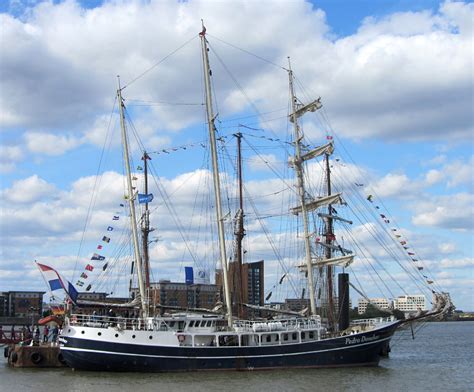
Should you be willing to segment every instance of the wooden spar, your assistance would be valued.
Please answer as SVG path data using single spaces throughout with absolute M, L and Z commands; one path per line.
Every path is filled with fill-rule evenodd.
M 297 184 L 299 199 L 303 220 L 305 252 L 305 257 L 307 268 L 307 274 L 310 303 L 310 307 L 311 315 L 316 315 L 316 307 L 314 291 L 313 270 L 311 256 L 311 249 L 308 216 L 306 206 L 305 190 L 301 155 L 301 141 L 302 137 L 298 123 L 296 114 L 298 109 L 293 83 L 293 75 L 289 58 L 289 71 L 288 69 L 292 109 L 290 120 L 293 124 L 294 132 L 295 156 L 294 163 L 297 179 Z
M 128 146 L 128 140 L 126 130 L 123 98 L 121 94 L 120 79 L 118 83 L 117 95 L 120 114 L 120 121 L 122 134 L 123 152 L 126 170 L 126 174 L 128 190 L 128 199 L 131 217 L 131 224 L 134 253 L 137 269 L 138 283 L 143 317 L 148 317 L 148 303 L 145 290 L 142 261 L 139 248 L 138 234 L 135 207 L 135 197 L 133 189 Z
M 224 297 L 227 314 L 228 327 L 232 327 L 232 307 L 231 296 L 228 277 L 228 265 L 225 246 L 224 221 L 224 217 L 222 211 L 221 194 L 218 162 L 217 155 L 216 140 L 215 131 L 216 131 L 214 122 L 215 118 L 213 112 L 211 87 L 210 82 L 210 70 L 207 41 L 205 36 L 206 30 L 203 24 L 202 30 L 200 34 L 204 75 L 206 98 L 206 108 L 208 124 L 211 152 L 213 171 L 212 169 L 216 210 L 216 216 L 219 239 L 220 262 L 223 273 L 224 293 Z

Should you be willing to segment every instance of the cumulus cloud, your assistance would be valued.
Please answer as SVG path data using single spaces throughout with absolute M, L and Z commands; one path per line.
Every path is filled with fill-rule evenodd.
M 441 137 L 449 132 L 451 138 L 466 139 L 471 131 L 472 88 L 469 19 L 473 13 L 472 4 L 446 2 L 435 14 L 426 11 L 399 13 L 379 19 L 366 19 L 360 29 L 350 37 L 331 38 L 324 12 L 303 1 L 271 4 L 274 10 L 270 16 L 267 3 L 248 3 L 217 4 L 195 1 L 180 3 L 146 2 L 108 2 L 92 9 L 82 9 L 74 0 L 57 4 L 44 2 L 32 7 L 21 20 L 2 13 L 2 71 L 0 99 L 3 108 L 2 125 L 7 126 L 40 127 L 57 131 L 67 126 L 74 132 L 91 123 L 91 116 L 109 109 L 116 86 L 115 75 L 119 73 L 126 84 L 197 33 L 200 18 L 204 15 L 210 33 L 227 42 L 232 42 L 277 64 L 286 65 L 286 56 L 291 55 L 297 73 L 310 91 L 322 96 L 335 129 L 342 134 L 355 138 L 374 137 L 419 140 Z M 220 58 L 232 58 L 225 68 L 214 58 L 215 93 L 220 102 L 220 115 L 224 116 L 250 108 L 249 98 L 261 111 L 287 105 L 286 73 L 251 56 L 235 56 L 235 50 L 210 36 L 211 52 L 216 51 Z M 186 46 L 174 57 L 159 64 L 156 70 L 127 87 L 129 97 L 155 102 L 181 102 L 202 103 L 199 47 L 196 41 Z M 202 110 L 170 106 L 154 106 L 150 109 L 167 129 L 182 129 L 201 116 Z M 281 28 L 290 19 L 300 21 L 290 29 Z M 227 71 L 231 72 L 238 85 L 228 78 Z M 241 28 L 252 22 L 252 29 Z M 5 44 L 15 41 L 15 46 Z
M 454 195 L 433 197 L 432 200 L 423 202 L 415 206 L 416 212 L 412 220 L 415 225 L 424 226 L 463 230 L 473 230 L 474 210 L 472 207 L 474 202 L 474 195 L 465 193 L 460 193 Z
M 440 267 L 445 268 L 465 268 L 474 267 L 474 260 L 473 258 L 465 257 L 466 258 L 454 259 L 442 259 L 439 264 Z
M 32 153 L 43 154 L 53 156 L 61 155 L 70 150 L 75 148 L 81 144 L 81 140 L 73 136 L 59 135 L 36 132 L 29 132 L 24 135 L 27 147 Z
M 20 161 L 23 156 L 23 152 L 21 147 L 16 145 L 10 146 L 2 144 L 0 146 L 0 173 L 8 173 L 14 171 L 16 162 Z
M 43 179 L 38 177 L 37 175 L 34 175 L 25 179 L 15 181 L 10 189 L 3 190 L 1 194 L 2 198 L 7 201 L 13 203 L 29 203 L 36 202 L 46 197 L 48 199 L 55 195 L 57 191 L 54 185 L 50 184 Z

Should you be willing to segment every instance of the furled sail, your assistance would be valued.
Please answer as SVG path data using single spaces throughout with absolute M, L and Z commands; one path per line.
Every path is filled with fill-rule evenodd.
M 341 192 L 336 194 L 320 198 L 311 202 L 305 204 L 306 208 L 307 211 L 311 211 L 321 207 L 324 206 L 332 204 L 342 204 L 344 203 L 341 197 Z M 300 213 L 303 207 L 299 206 L 291 209 L 292 213 L 296 215 Z
M 334 220 L 338 220 L 349 224 L 353 224 L 353 221 L 342 218 L 336 215 L 331 215 L 323 213 L 318 213 L 318 216 L 324 218 L 330 218 Z
M 326 259 L 313 259 L 312 261 L 312 265 L 317 267 L 330 266 L 338 266 L 347 267 L 353 262 L 354 256 L 355 255 L 352 255 L 348 256 L 343 256 L 334 258 Z M 302 264 L 298 266 L 301 270 L 306 270 L 307 267 L 306 264 Z
M 334 146 L 332 142 L 331 142 L 321 146 L 317 147 L 314 149 L 301 156 L 302 161 L 306 161 L 325 154 L 330 155 L 332 154 L 334 150 Z
M 318 98 L 312 102 L 304 106 L 303 106 L 290 115 L 290 122 L 294 122 L 294 117 L 298 118 L 305 114 L 306 112 L 311 111 L 309 112 L 314 112 L 322 107 L 321 101 L 320 103 L 321 98 Z
M 326 248 L 330 248 L 329 249 L 342 252 L 344 254 L 351 254 L 354 253 L 350 250 L 343 248 L 339 245 L 335 245 L 327 244 L 323 242 L 316 242 L 320 245 Z

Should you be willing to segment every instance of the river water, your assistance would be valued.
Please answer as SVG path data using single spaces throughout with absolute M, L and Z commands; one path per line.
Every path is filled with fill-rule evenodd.
M 218 372 L 151 374 L 143 373 L 114 373 L 73 371 L 67 368 L 55 369 L 25 369 L 9 368 L 5 360 L 0 362 L 0 392 L 41 392 L 45 391 L 90 392 L 135 392 L 162 391 L 166 392 L 237 391 L 253 392 L 306 391 L 383 391 L 474 391 L 474 322 L 439 322 L 420 325 L 413 341 L 410 329 L 397 332 L 392 341 L 392 351 L 389 358 L 381 360 L 379 367 L 334 369 L 309 369 L 237 372 L 233 371 Z

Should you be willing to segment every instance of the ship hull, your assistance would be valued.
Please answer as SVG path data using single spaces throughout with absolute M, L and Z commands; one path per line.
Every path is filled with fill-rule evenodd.
M 289 368 L 307 368 L 361 366 L 377 366 L 381 355 L 387 348 L 398 323 L 367 332 L 341 337 L 303 343 L 248 347 L 183 347 L 155 346 L 108 342 L 69 337 L 62 337 L 61 351 L 66 362 L 71 367 L 77 369 L 103 371 L 157 372 L 201 371 L 222 370 L 247 370 Z

